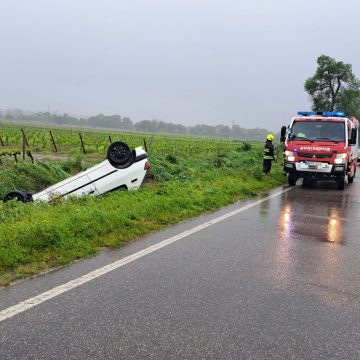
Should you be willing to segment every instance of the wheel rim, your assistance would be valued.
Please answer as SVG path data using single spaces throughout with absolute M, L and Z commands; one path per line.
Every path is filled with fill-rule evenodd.
M 113 147 L 110 152 L 111 156 L 111 157 L 114 161 L 118 161 L 120 162 L 127 158 L 129 153 L 129 152 L 128 148 L 121 144 L 118 144 Z

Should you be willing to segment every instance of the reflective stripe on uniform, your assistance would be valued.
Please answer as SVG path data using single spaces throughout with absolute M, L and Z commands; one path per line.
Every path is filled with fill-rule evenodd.
M 273 152 L 268 149 L 266 147 L 264 150 L 264 154 L 263 158 L 266 159 L 271 159 L 271 161 L 274 157 L 272 153 Z
M 263 152 L 263 159 L 266 160 L 274 160 L 274 147 L 271 142 L 267 141 L 266 140 L 265 145 Z

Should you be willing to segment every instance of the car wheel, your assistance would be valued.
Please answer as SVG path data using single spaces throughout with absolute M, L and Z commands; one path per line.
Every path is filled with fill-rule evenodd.
M 14 199 L 18 201 L 20 201 L 24 203 L 28 201 L 29 201 L 29 197 L 27 193 L 22 191 L 12 191 L 5 195 L 4 199 L 4 202 L 10 201 Z
M 121 166 L 128 165 L 131 161 L 133 157 L 132 152 L 130 148 L 125 142 L 118 141 L 113 143 L 109 146 L 109 147 L 107 151 L 107 158 L 110 163 L 115 166 Z

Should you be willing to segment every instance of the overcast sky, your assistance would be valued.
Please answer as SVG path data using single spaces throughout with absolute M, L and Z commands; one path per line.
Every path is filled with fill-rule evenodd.
M 128 115 L 132 120 L 155 119 L 188 125 L 198 123 L 230 125 L 234 123 L 246 128 L 259 127 L 276 130 L 299 110 L 310 109 L 310 102 L 303 88 L 304 80 L 315 72 L 317 56 L 324 54 L 352 64 L 355 75 L 360 78 L 360 46 L 359 42 L 360 0 L 218 0 L 0 0 L 0 109 L 15 108 L 38 111 L 56 110 L 85 116 L 99 113 Z

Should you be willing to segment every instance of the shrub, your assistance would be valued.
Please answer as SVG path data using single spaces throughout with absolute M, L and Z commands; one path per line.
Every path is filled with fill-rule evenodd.
M 252 147 L 251 143 L 245 141 L 243 142 L 242 142 L 241 146 L 241 150 L 244 151 L 249 151 L 253 148 Z
M 84 155 L 77 155 L 77 156 L 73 158 L 63 162 L 61 165 L 62 169 L 67 172 L 72 174 L 77 173 L 83 170 L 82 164 L 83 156 Z
M 178 160 L 177 157 L 171 154 L 167 154 L 169 155 L 166 155 L 166 160 L 172 164 L 178 164 Z

